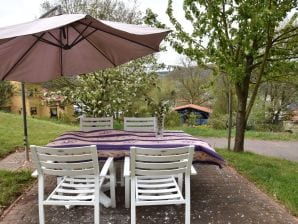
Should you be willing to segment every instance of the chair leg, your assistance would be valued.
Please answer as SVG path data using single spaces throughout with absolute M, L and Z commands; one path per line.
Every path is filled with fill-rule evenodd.
M 191 219 L 190 215 L 191 213 L 190 200 L 190 178 L 189 176 L 185 176 L 185 201 L 186 199 L 185 208 L 185 224 L 190 224 L 190 217 Z
M 130 179 L 129 177 L 125 177 L 125 208 L 129 208 L 130 200 Z
M 98 203 L 97 202 L 94 206 L 94 224 L 100 224 L 100 204 Z
M 44 224 L 45 222 L 45 218 L 44 205 L 40 203 L 39 204 L 39 222 L 40 224 Z
M 131 209 L 131 224 L 135 224 L 136 222 L 136 206 L 135 205 L 133 206 L 132 204 Z
M 135 181 L 137 181 L 133 178 L 134 179 L 131 179 L 131 195 L 130 193 L 131 201 L 131 224 L 135 224 L 136 222 L 136 186 Z M 124 178 L 129 180 L 130 178 Z
M 111 172 L 110 175 L 110 191 L 111 203 L 111 207 L 114 208 L 116 207 L 115 191 L 116 185 L 116 176 L 114 167 L 109 171 Z
M 45 214 L 43 200 L 44 202 L 44 179 L 43 175 L 39 175 L 38 178 L 38 200 L 39 216 L 39 222 L 40 224 L 44 224 L 45 222 Z

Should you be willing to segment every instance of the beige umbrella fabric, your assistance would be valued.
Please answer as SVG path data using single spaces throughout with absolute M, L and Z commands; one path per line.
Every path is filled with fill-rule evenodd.
M 137 58 L 159 51 L 159 44 L 170 31 L 164 29 L 160 29 L 144 26 L 97 20 L 89 15 L 81 14 L 66 14 L 47 18 L 39 19 L 31 22 L 0 28 L 0 80 L 8 80 L 37 83 L 52 80 L 64 76 L 89 73 L 98 70 L 116 66 Z

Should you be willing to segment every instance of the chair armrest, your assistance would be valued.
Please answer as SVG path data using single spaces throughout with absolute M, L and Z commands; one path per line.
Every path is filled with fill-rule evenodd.
M 191 175 L 197 175 L 197 172 L 193 165 L 191 167 Z
M 113 169 L 114 164 L 113 163 L 113 157 L 109 157 L 106 161 L 102 169 L 101 168 L 100 177 L 106 177 L 108 172 L 112 167 Z
M 36 178 L 38 177 L 38 171 L 36 170 L 34 170 L 31 175 L 31 177 Z
M 130 177 L 130 157 L 125 157 L 124 162 L 124 168 L 123 173 L 124 177 Z

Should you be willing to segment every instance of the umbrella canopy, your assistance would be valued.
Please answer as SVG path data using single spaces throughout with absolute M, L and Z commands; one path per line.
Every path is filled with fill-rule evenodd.
M 47 18 L 39 19 L 31 22 L 0 28 L 0 80 L 10 80 L 35 83 L 49 81 L 64 76 L 82 74 L 119 65 L 134 59 L 159 51 L 159 44 L 170 31 L 164 29 L 160 29 L 144 26 L 113 22 L 98 20 L 88 15 L 82 14 L 66 14 Z

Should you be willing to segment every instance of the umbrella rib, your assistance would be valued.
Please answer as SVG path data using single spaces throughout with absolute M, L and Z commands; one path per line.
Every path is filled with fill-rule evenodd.
M 105 55 L 104 52 L 103 52 L 95 46 L 92 42 L 87 39 L 84 39 L 90 44 L 100 53 L 115 67 L 116 67 L 116 64 Z M 79 33 L 80 33 L 76 28 L 72 26 L 74 30 L 78 32 Z M 83 35 L 81 36 L 85 38 Z
M 61 46 L 57 44 L 55 44 L 55 43 L 45 39 L 41 38 L 38 40 L 40 41 L 51 45 L 61 48 Z M 35 38 L 39 38 L 37 35 L 33 34 L 32 36 L 37 37 Z M 58 42 L 60 41 L 58 40 L 57 40 Z
M 50 32 L 48 32 L 50 34 L 50 36 L 52 36 L 56 41 L 61 44 L 62 47 L 63 43 Z M 53 43 L 49 41 L 50 43 Z M 62 39 L 60 38 L 60 39 Z M 48 41 L 48 40 L 47 40 Z
M 28 53 L 37 43 L 45 34 L 44 32 L 40 37 L 38 37 L 35 41 L 26 51 L 17 61 L 9 70 L 3 77 L 2 80 L 6 80 L 5 79 L 14 68 L 15 70 L 15 68 L 18 64 Z
M 83 32 L 79 32 L 76 30 L 79 34 L 72 43 L 72 44 L 69 45 L 73 46 L 77 43 L 76 42 L 80 37 L 81 35 L 84 39 L 85 37 L 84 38 L 83 34 L 90 26 L 92 22 L 91 21 L 88 25 L 87 23 L 87 27 L 86 25 L 85 28 L 81 31 Z M 72 28 L 75 28 L 73 27 L 75 26 L 71 25 Z M 77 41 L 79 42 L 82 40 Z
M 75 42 L 73 42 L 70 46 L 70 48 L 76 45 L 77 44 L 91 35 L 95 32 L 97 31 L 95 30 L 93 30 L 93 31 L 86 35 L 87 36 L 82 36 L 80 39 Z
M 108 32 L 96 27 L 94 27 L 90 25 L 90 27 L 94 28 L 95 29 L 108 34 L 114 36 L 118 37 L 118 38 L 126 40 L 131 42 L 145 47 L 155 51 L 159 51 L 159 49 L 156 49 L 145 44 L 129 39 L 116 34 L 111 32 Z M 82 24 L 83 25 L 87 25 L 85 24 L 80 21 L 77 22 Z M 135 35 L 139 35 L 137 34 L 132 34 Z M 116 28 L 111 27 L 114 29 Z M 124 30 L 123 32 L 125 32 Z
M 60 47 L 60 73 L 62 77 L 63 75 L 63 65 L 62 67 L 63 57 L 62 59 L 63 55 L 62 54 L 63 50 L 62 52 L 62 47 Z M 61 45 L 63 45 L 62 38 L 62 31 L 60 28 L 60 39 Z

